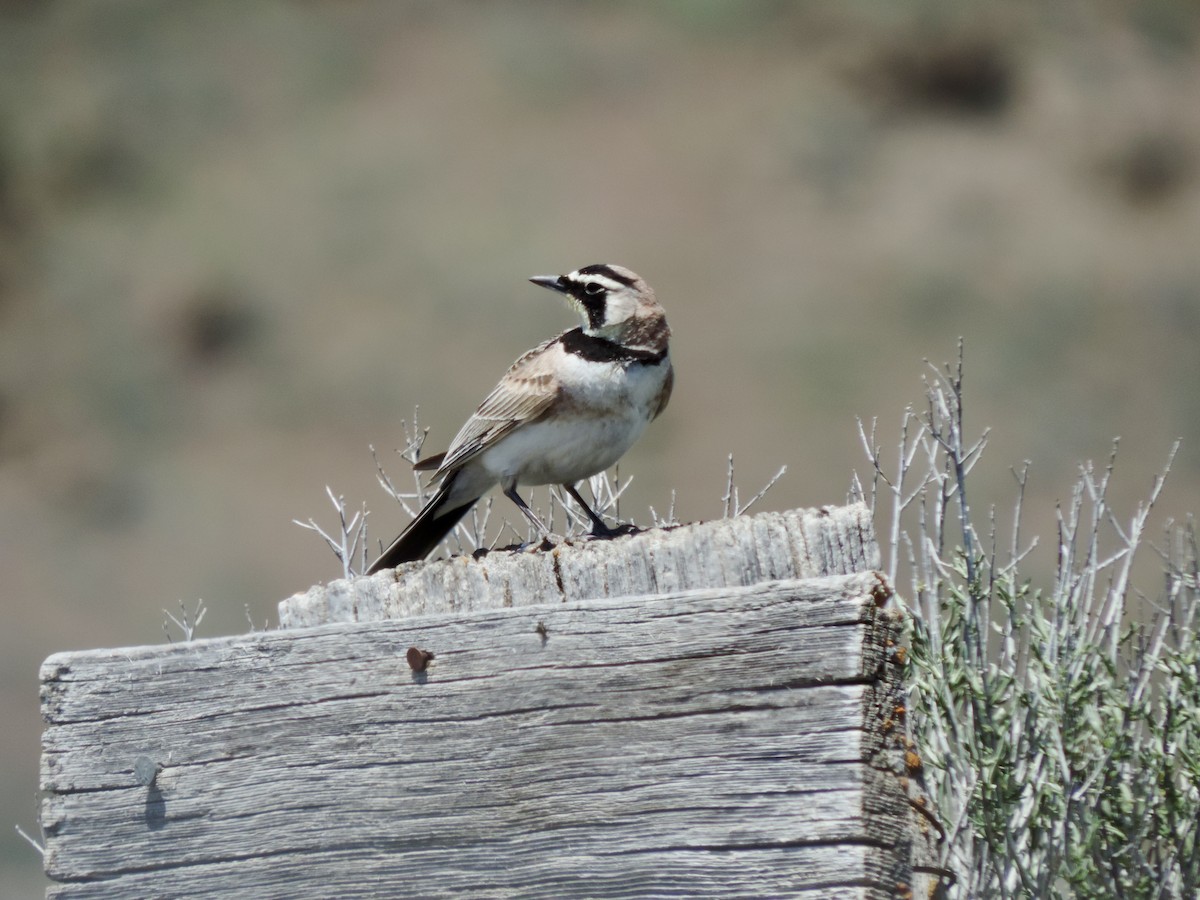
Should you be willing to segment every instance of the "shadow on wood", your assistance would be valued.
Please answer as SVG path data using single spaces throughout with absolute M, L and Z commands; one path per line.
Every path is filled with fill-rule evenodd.
M 42 777 L 46 865 L 55 898 L 293 896 L 545 897 L 741 896 L 894 897 L 912 885 L 915 822 L 905 790 L 896 615 L 882 607 L 891 591 L 873 571 L 814 576 L 792 577 L 761 579 L 764 570 L 785 567 L 787 523 L 746 532 L 777 535 L 739 576 L 726 551 L 706 569 L 731 582 L 754 573 L 755 583 L 567 600 L 574 581 L 563 580 L 557 601 L 434 613 L 403 620 L 344 622 L 162 647 L 56 654 L 43 665 L 44 747 Z M 686 583 L 695 573 L 655 567 L 664 554 L 645 552 L 656 582 Z M 560 550 L 559 571 L 587 571 L 574 555 L 595 552 L 593 545 Z M 859 560 L 875 560 L 869 526 L 859 533 Z M 413 647 L 434 653 L 423 672 L 408 663 Z M 789 515 L 846 523 L 847 513 Z M 712 533 L 710 547 L 739 546 Z M 390 584 L 422 577 L 415 566 Z

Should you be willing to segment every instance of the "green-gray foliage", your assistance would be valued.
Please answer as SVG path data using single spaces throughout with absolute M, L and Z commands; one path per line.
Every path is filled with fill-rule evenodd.
M 873 435 L 862 434 L 875 470 L 870 496 L 879 512 L 890 514 L 890 578 L 907 580 L 911 633 L 908 673 L 911 732 L 924 762 L 924 776 L 932 804 L 947 833 L 940 847 L 944 866 L 955 875 L 950 897 L 1195 897 L 1200 889 L 1200 643 L 1197 639 L 1198 571 L 1194 522 L 1167 526 L 1161 561 L 1162 585 L 1150 599 L 1131 584 L 1135 557 L 1150 545 L 1144 530 L 1167 471 L 1156 479 L 1149 498 L 1124 522 L 1107 500 L 1116 451 L 1103 469 L 1084 464 L 1068 501 L 1058 507 L 1057 567 L 1049 587 L 1037 587 L 1022 571 L 1038 541 L 1022 539 L 1020 528 L 1026 471 L 1019 471 L 1012 534 L 1001 548 L 994 509 L 979 528 L 968 501 L 969 473 L 986 446 L 987 434 L 968 444 L 962 429 L 962 348 L 957 365 L 926 380 L 927 410 L 906 414 L 895 476 L 887 476 Z

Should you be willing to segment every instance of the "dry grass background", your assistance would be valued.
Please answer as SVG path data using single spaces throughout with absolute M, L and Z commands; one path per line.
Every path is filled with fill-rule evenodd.
M 336 559 L 290 519 L 329 516 L 324 485 L 371 506 L 372 537 L 388 541 L 404 522 L 376 485 L 368 444 L 389 455 L 415 402 L 440 448 L 517 353 L 574 323 L 525 277 L 603 261 L 630 265 L 656 286 L 674 327 L 678 386 L 670 409 L 625 460 L 634 481 L 622 510 L 644 521 L 647 503 L 664 509 L 675 487 L 682 520 L 718 516 L 729 451 L 743 486 L 757 488 L 784 462 L 790 471 L 766 499 L 774 508 L 841 502 L 861 457 L 853 416 L 880 416 L 885 437 L 920 393 L 921 358 L 949 359 L 966 336 L 969 426 L 996 428 L 974 503 L 1010 505 L 1010 465 L 1033 459 L 1027 526 L 1051 536 L 1054 500 L 1068 489 L 1078 460 L 1106 458 L 1111 437 L 1123 436 L 1116 505 L 1144 496 L 1174 437 L 1185 440 L 1160 510 L 1169 517 L 1200 509 L 1200 12 L 1188 1 L 1111 2 L 731 3 L 708 0 L 644 3 L 459 2 L 5 3 L 0 4 L 0 554 L 4 627 L 0 631 L 0 897 L 40 891 L 36 858 L 10 826 L 36 827 L 37 663 L 53 650 L 162 642 L 162 609 L 205 599 L 204 635 L 235 633 L 272 618 L 277 599 L 338 573 Z

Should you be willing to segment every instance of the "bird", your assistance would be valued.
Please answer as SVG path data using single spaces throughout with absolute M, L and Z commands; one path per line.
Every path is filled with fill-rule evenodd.
M 669 353 L 670 327 L 652 288 L 633 271 L 618 265 L 594 263 L 563 275 L 534 276 L 529 281 L 559 294 L 581 318 L 581 326 L 566 331 L 520 356 L 461 428 L 446 451 L 419 461 L 413 468 L 422 471 L 434 470 L 435 493 L 402 532 L 367 569 L 368 575 L 428 556 L 481 497 L 497 485 L 543 537 L 549 531 L 517 492 L 518 485 L 560 484 L 585 512 L 592 523 L 591 537 L 608 537 L 622 530 L 609 528 L 580 496 L 575 484 L 610 467 L 636 442 L 647 425 L 665 410 L 673 390 L 674 372 Z

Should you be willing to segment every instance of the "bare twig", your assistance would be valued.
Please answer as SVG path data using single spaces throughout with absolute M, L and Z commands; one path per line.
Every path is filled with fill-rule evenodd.
M 1151 622 L 1130 624 L 1129 603 L 1142 595 L 1133 585 L 1135 561 L 1177 448 L 1173 447 L 1147 498 L 1128 519 L 1117 514 L 1109 500 L 1117 445 L 1102 468 L 1084 463 L 1070 497 L 1057 507 L 1057 567 L 1053 585 L 1039 592 L 1021 572 L 1039 542 L 1021 534 L 1029 463 L 1013 471 L 1017 489 L 1012 530 L 1004 551 L 994 507 L 987 514 L 986 540 L 980 539 L 967 498 L 969 476 L 984 454 L 987 434 L 969 441 L 963 432 L 963 359 L 961 342 L 957 366 L 934 370 L 926 379 L 926 411 L 922 420 L 905 418 L 896 470 L 884 476 L 875 435 L 859 422 L 859 435 L 872 468 L 875 501 L 890 504 L 890 578 L 906 572 L 911 591 L 910 724 L 924 759 L 927 782 L 941 820 L 948 822 L 943 864 L 959 876 L 950 897 L 1193 896 L 1200 881 L 1200 856 L 1194 824 L 1200 816 L 1195 760 L 1200 759 L 1200 720 L 1180 712 L 1200 708 L 1200 646 L 1194 625 L 1200 620 L 1195 533 L 1191 525 L 1170 529 L 1163 550 L 1164 587 Z
M 45 858 L 45 850 L 44 845 L 29 834 L 18 824 L 14 826 L 17 833 L 36 850 L 41 858 Z
M 329 534 L 311 518 L 306 522 L 293 520 L 294 524 L 318 534 L 327 544 L 341 563 L 343 568 L 343 577 L 348 578 L 352 577 L 359 571 L 365 570 L 366 564 L 367 529 L 366 521 L 369 514 L 364 506 L 347 519 L 345 499 L 342 495 L 335 495 L 331 488 L 326 486 L 327 496 L 337 512 L 339 521 L 339 529 L 336 536 Z M 362 555 L 357 570 L 355 566 L 355 558 L 356 552 Z
M 207 611 L 202 600 L 197 599 L 195 611 L 189 613 L 182 600 L 179 601 L 180 613 L 178 617 L 166 609 L 162 609 L 164 614 L 170 622 L 174 624 L 181 632 L 183 642 L 189 642 L 194 639 L 196 630 L 202 621 Z M 169 643 L 174 643 L 167 621 L 164 621 L 162 627 Z

